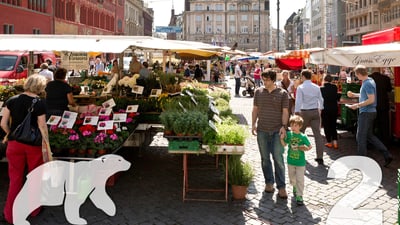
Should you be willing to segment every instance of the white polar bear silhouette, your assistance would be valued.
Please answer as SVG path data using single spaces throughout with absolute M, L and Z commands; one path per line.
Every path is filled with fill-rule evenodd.
M 86 220 L 80 217 L 79 212 L 80 206 L 84 203 L 88 196 L 97 208 L 102 209 L 108 216 L 114 216 L 116 212 L 116 206 L 106 192 L 105 188 L 107 179 L 116 172 L 129 170 L 131 163 L 120 156 L 112 154 L 108 154 L 95 159 L 91 161 L 81 161 L 76 163 L 57 160 L 46 163 L 36 168 L 27 175 L 27 179 L 23 187 L 16 198 L 13 207 L 13 221 L 14 225 L 28 225 L 30 224 L 26 219 L 32 211 L 41 206 L 55 206 L 64 204 L 64 209 L 67 221 L 72 224 L 87 224 Z

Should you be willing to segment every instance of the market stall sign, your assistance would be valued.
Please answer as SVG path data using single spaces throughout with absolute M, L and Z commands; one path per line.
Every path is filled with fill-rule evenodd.
M 69 70 L 84 70 L 88 69 L 88 64 L 89 60 L 88 55 L 86 52 L 68 52 L 65 51 L 61 52 L 61 62 L 63 67 Z

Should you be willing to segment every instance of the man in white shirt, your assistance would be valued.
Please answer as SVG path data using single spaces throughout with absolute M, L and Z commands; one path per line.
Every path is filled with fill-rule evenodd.
M 41 65 L 41 69 L 39 73 L 37 74 L 44 76 L 46 78 L 47 82 L 52 81 L 53 79 L 53 72 L 51 72 L 48 68 L 48 64 L 46 63 L 42 63 Z
M 237 63 L 236 63 L 234 76 L 235 80 L 235 97 L 240 97 L 239 93 L 241 82 L 240 80 L 242 76 L 242 71 L 240 67 L 241 63 L 239 60 Z

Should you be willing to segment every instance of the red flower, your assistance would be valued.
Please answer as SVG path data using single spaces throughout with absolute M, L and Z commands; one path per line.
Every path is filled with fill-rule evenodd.
M 92 125 L 87 124 L 85 125 L 84 125 L 80 127 L 79 126 L 79 130 L 82 134 L 85 130 L 86 131 L 92 132 L 92 133 L 96 131 L 96 128 Z

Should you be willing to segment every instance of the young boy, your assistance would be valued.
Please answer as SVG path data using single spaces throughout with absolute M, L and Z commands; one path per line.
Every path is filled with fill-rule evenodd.
M 310 143 L 306 135 L 300 132 L 300 128 L 302 127 L 303 123 L 303 118 L 297 115 L 292 115 L 289 120 L 291 131 L 287 131 L 286 136 L 283 132 L 280 137 L 281 145 L 285 146 L 289 143 L 287 158 L 289 179 L 291 184 L 293 185 L 293 193 L 296 198 L 297 205 L 303 205 L 304 178 L 306 161 L 304 151 L 308 151 L 312 148 Z

